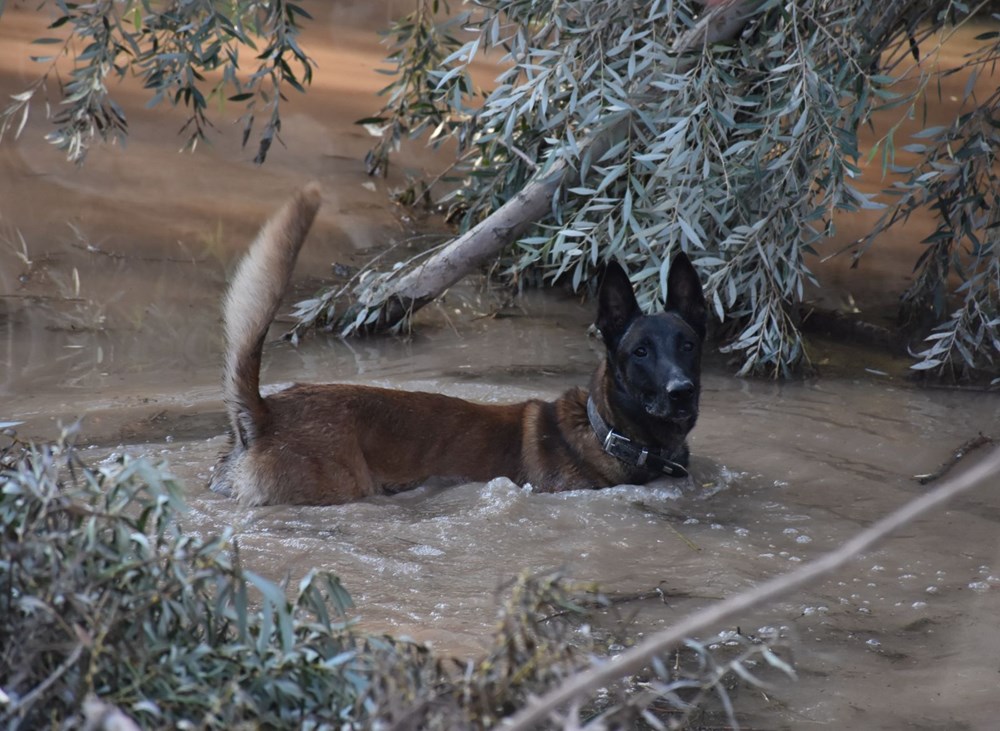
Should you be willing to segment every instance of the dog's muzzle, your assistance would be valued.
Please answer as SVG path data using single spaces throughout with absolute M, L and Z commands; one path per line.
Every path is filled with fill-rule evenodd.
M 687 379 L 674 379 L 668 382 L 663 392 L 659 394 L 648 402 L 645 409 L 649 415 L 659 419 L 671 421 L 683 426 L 691 422 L 695 418 L 697 401 L 697 390 L 693 382 Z

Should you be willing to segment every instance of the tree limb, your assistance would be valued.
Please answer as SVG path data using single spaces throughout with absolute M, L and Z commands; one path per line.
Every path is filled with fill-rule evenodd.
M 917 498 L 876 522 L 839 547 L 791 572 L 774 577 L 752 589 L 733 596 L 715 605 L 698 609 L 665 630 L 658 632 L 615 658 L 573 676 L 561 686 L 538 698 L 503 723 L 504 731 L 527 731 L 567 703 L 605 686 L 615 680 L 640 671 L 655 657 L 664 653 L 686 638 L 712 627 L 730 618 L 817 580 L 847 563 L 895 530 L 1000 471 L 1000 450 L 996 450 L 975 467 Z
M 340 320 L 341 330 L 369 333 L 393 328 L 414 312 L 430 302 L 465 276 L 479 268 L 520 237 L 523 232 L 546 215 L 559 188 L 576 186 L 580 171 L 562 158 L 542 168 L 516 195 L 487 218 L 419 265 L 397 279 L 390 279 L 363 292 L 357 306 L 348 310 Z M 677 55 L 677 72 L 681 73 L 693 63 L 693 55 L 707 45 L 731 39 L 737 35 L 761 0 L 706 0 L 704 15 L 695 26 L 679 36 L 672 47 Z M 597 161 L 615 144 L 628 127 L 626 116 L 601 129 L 580 146 L 580 157 Z M 350 324 L 357 320 L 358 307 L 380 311 L 379 318 L 372 323 L 355 327 Z

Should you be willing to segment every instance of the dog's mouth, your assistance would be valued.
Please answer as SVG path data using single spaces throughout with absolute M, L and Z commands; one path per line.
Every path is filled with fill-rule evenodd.
M 679 405 L 669 401 L 665 403 L 650 403 L 645 406 L 646 413 L 655 418 L 662 421 L 667 421 L 681 426 L 685 426 L 691 423 L 696 416 L 693 405 Z

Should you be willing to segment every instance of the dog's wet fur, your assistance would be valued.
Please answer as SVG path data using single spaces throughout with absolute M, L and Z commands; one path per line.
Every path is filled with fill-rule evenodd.
M 686 439 L 698 416 L 701 353 L 706 327 L 706 304 L 696 271 L 683 253 L 676 253 L 669 272 L 666 311 L 643 316 L 624 268 L 613 262 L 606 267 L 600 287 L 597 320 L 607 352 L 591 379 L 589 389 L 571 388 L 553 402 L 534 400 L 506 405 L 479 404 L 445 395 L 342 384 L 320 385 L 298 384 L 265 398 L 260 395 L 259 380 L 263 344 L 321 200 L 319 185 L 302 188 L 264 227 L 236 271 L 224 304 L 226 348 L 223 390 L 231 427 L 231 444 L 215 468 L 210 487 L 249 504 L 337 504 L 415 487 L 433 479 L 437 483 L 483 482 L 502 476 L 544 492 L 646 483 L 662 474 L 623 461 L 605 451 L 587 415 L 588 395 L 606 424 L 635 443 L 658 449 L 680 465 L 688 464 Z

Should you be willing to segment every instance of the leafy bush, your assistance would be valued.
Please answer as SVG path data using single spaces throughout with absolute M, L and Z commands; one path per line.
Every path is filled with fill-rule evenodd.
M 2 495 L 0 499 L 0 685 L 3 695 L 0 713 L 9 727 L 39 728 L 78 718 L 85 698 L 93 695 L 122 708 L 147 728 L 232 728 L 249 718 L 271 726 L 293 726 L 312 718 L 333 722 L 343 713 L 350 714 L 367 685 L 367 673 L 357 664 L 358 641 L 348 632 L 343 618 L 351 600 L 333 575 L 312 572 L 300 584 L 291 603 L 283 589 L 241 567 L 234 547 L 226 536 L 205 540 L 183 533 L 176 519 L 181 506 L 177 484 L 166 469 L 143 459 L 126 458 L 94 468 L 85 466 L 66 441 L 47 447 L 8 446 L 2 454 Z
M 889 191 L 897 200 L 864 244 L 870 246 L 875 235 L 921 208 L 929 207 L 937 212 L 935 231 L 922 242 L 926 247 L 916 262 L 914 282 L 902 296 L 901 321 L 920 324 L 927 320 L 937 323 L 913 368 L 957 379 L 974 375 L 976 371 L 1000 372 L 1000 228 L 1000 182 L 996 169 L 1000 151 L 1000 91 L 996 91 L 948 125 L 925 128 L 906 149 L 922 157 L 915 166 L 894 168 L 904 178 Z M 991 31 L 978 36 L 985 44 L 969 54 L 970 83 L 966 85 L 964 103 L 973 99 L 973 84 L 980 70 L 994 64 L 1000 51 L 1000 33 Z M 948 278 L 954 272 L 960 283 L 951 297 Z
M 6 438 L 0 457 L 0 725 L 12 729 L 80 727 L 95 698 L 136 720 L 142 728 L 367 728 L 373 726 L 436 729 L 487 728 L 520 708 L 528 698 L 554 686 L 603 652 L 603 640 L 584 623 L 594 609 L 607 610 L 610 601 L 556 576 L 524 578 L 513 585 L 491 648 L 481 660 L 459 661 L 435 656 L 416 643 L 357 632 L 345 618 L 351 600 L 336 578 L 325 572 L 310 572 L 291 593 L 241 566 L 235 543 L 227 536 L 204 539 L 183 532 L 178 484 L 163 465 L 126 457 L 88 467 L 67 440 L 39 448 Z M 726 705 L 733 671 L 748 679 L 754 662 L 764 657 L 765 666 L 787 668 L 764 644 L 742 643 L 737 657 L 723 662 L 695 644 L 695 673 L 680 674 L 657 661 L 645 681 L 630 680 L 584 713 L 613 725 L 640 717 L 657 722 L 648 706 L 659 701 L 680 719 L 695 709 L 680 693 L 718 693 Z
M 57 1 L 58 15 L 49 27 L 53 34 L 33 41 L 49 51 L 31 58 L 47 67 L 36 82 L 13 99 L 0 116 L 0 137 L 13 126 L 18 134 L 24 126 L 36 95 L 46 90 L 52 77 L 58 76 L 61 62 L 68 58 L 73 64 L 66 81 L 59 83 L 62 101 L 52 119 L 56 127 L 46 138 L 73 161 L 82 162 L 95 137 L 104 141 L 124 139 L 128 128 L 126 114 L 109 93 L 109 81 L 134 72 L 152 94 L 151 106 L 163 101 L 186 106 L 191 112 L 181 131 L 186 134 L 185 148 L 195 148 L 212 125 L 206 113 L 211 99 L 245 104 L 242 120 L 244 146 L 252 136 L 257 118 L 265 117 L 258 135 L 256 162 L 262 163 L 281 127 L 280 105 L 285 87 L 301 90 L 311 81 L 313 64 L 297 43 L 299 19 L 311 17 L 300 5 L 284 0 L 239 0 L 227 3 L 201 2 L 172 3 L 159 10 L 146 0 L 106 3 L 72 3 Z M 240 72 L 248 54 L 257 64 L 249 74 Z
M 383 124 L 383 139 L 368 158 L 371 170 L 381 170 L 401 135 L 427 134 L 433 144 L 455 139 L 459 155 L 447 179 L 458 187 L 439 198 L 465 229 L 485 219 L 558 160 L 569 162 L 579 178 L 554 197 L 550 213 L 507 259 L 511 277 L 540 268 L 549 279 L 565 278 L 578 287 L 600 263 L 614 256 L 629 265 L 645 308 L 664 298 L 670 257 L 677 249 L 688 252 L 702 272 L 717 319 L 730 323 L 727 349 L 741 354 L 743 372 L 788 374 L 807 360 L 799 327 L 804 285 L 815 280 L 808 261 L 816 246 L 834 232 L 834 212 L 878 207 L 851 182 L 859 173 L 858 129 L 878 110 L 899 107 L 901 117 L 911 112 L 936 70 L 932 64 L 917 64 L 917 89 L 903 94 L 896 83 L 912 69 L 905 61 L 948 22 L 967 20 L 969 7 L 950 0 L 917 3 L 880 0 L 715 1 L 748 14 L 748 22 L 734 43 L 689 45 L 703 3 L 669 0 L 651 3 L 611 0 L 582 4 L 543 0 L 477 0 L 476 9 L 441 21 L 435 0 L 418 0 L 418 11 L 393 25 L 395 78 L 380 116 L 365 122 Z M 917 206 L 934 206 L 942 223 L 921 260 L 922 280 L 907 296 L 909 306 L 947 288 L 948 258 L 966 282 L 953 295 L 962 304 L 921 357 L 918 369 L 996 370 L 1000 352 L 996 233 L 992 179 L 997 138 L 994 95 L 944 129 L 925 131 L 924 162 L 911 172 L 902 197 L 877 228 L 876 234 Z M 492 50 L 504 53 L 501 72 L 491 91 L 476 90 L 468 66 L 479 54 Z M 969 67 L 985 68 L 1000 56 L 997 34 L 986 34 Z M 422 199 L 433 182 L 418 181 L 404 199 Z M 879 143 L 891 167 L 895 140 L 892 132 Z M 946 316 L 947 297 L 937 297 L 936 321 Z M 459 39 L 453 28 L 465 28 L 472 36 Z M 597 139 L 608 143 L 595 154 Z

